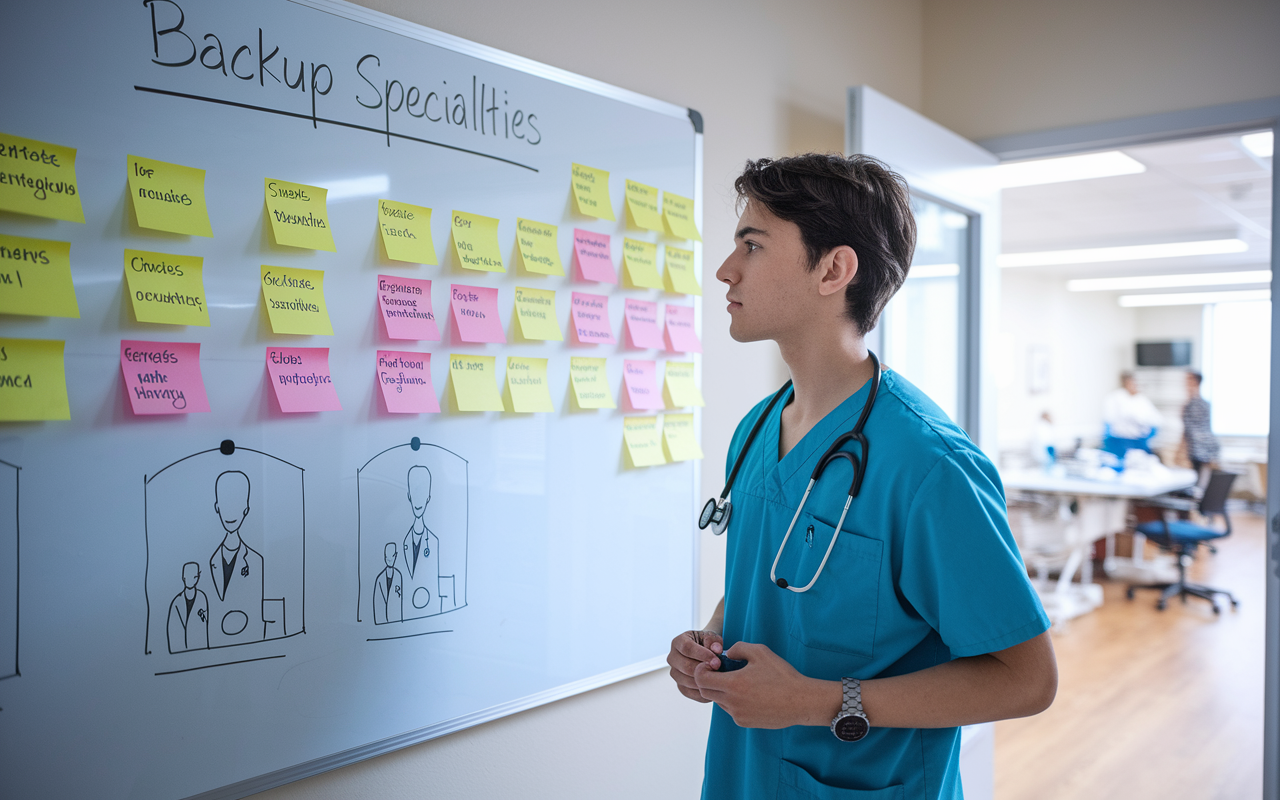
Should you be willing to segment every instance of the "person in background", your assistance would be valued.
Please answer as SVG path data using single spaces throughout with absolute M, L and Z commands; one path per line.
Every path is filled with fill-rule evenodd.
M 1186 384 L 1188 399 L 1182 410 L 1183 433 L 1182 448 L 1198 475 L 1202 477 L 1205 469 L 1218 459 L 1220 449 L 1219 444 L 1212 432 L 1210 423 L 1211 417 L 1210 405 L 1201 395 L 1202 374 L 1196 371 L 1187 371 L 1186 376 Z
M 1160 413 L 1149 399 L 1139 392 L 1133 372 L 1126 371 L 1121 373 L 1121 387 L 1106 395 L 1103 406 L 1103 418 L 1105 429 L 1102 449 L 1113 454 L 1122 461 L 1127 450 L 1134 449 L 1150 452 L 1150 443 L 1163 419 Z

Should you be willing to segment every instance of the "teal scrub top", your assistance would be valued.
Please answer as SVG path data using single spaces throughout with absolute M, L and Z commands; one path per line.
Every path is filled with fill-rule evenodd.
M 726 648 L 739 641 L 765 644 L 804 675 L 825 680 L 877 678 L 915 672 L 954 659 L 1002 650 L 1039 635 L 1050 627 L 1010 533 L 1001 481 L 993 464 L 927 396 L 896 373 L 886 370 L 864 430 L 871 455 L 859 496 L 854 499 L 824 571 L 809 592 L 798 594 L 770 582 L 770 567 L 819 458 L 835 438 L 853 428 L 869 393 L 870 382 L 828 415 L 779 462 L 780 402 L 770 413 L 746 456 L 731 493 L 723 635 Z M 962 797 L 958 763 L 961 730 L 875 728 L 861 742 L 841 742 L 825 727 L 795 726 L 778 730 L 743 729 L 718 706 L 713 709 L 702 796 L 707 800 L 735 798 L 874 799 L 917 800 Z M 826 551 L 847 496 L 853 470 L 844 459 L 833 462 L 816 485 L 779 562 L 776 575 L 796 587 L 809 583 Z M 740 422 L 728 453 L 727 468 L 734 462 L 767 401 L 762 401 Z

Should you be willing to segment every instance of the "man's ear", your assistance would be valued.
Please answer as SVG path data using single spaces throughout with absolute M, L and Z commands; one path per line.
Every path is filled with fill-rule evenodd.
M 825 255 L 820 262 L 817 270 L 820 274 L 819 293 L 823 296 L 828 296 L 844 290 L 855 278 L 858 268 L 858 258 L 856 252 L 850 247 L 846 245 L 835 247 Z

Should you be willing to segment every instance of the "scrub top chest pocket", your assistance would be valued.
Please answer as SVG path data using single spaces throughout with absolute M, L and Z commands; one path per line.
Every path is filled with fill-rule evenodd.
M 872 658 L 876 626 L 883 542 L 844 530 L 839 533 L 827 563 L 819 579 L 808 592 L 792 595 L 790 635 L 806 647 Z M 833 526 L 806 512 L 800 515 L 779 566 L 779 574 L 795 575 L 795 581 L 802 585 L 815 574 L 833 536 L 837 534 Z

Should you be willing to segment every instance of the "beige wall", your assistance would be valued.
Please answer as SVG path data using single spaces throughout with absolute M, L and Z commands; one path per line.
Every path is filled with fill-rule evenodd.
M 1273 0 L 938 0 L 924 0 L 924 113 L 966 137 L 977 139 L 1280 95 L 1280 2 Z
M 720 491 L 724 454 L 738 418 L 785 379 L 773 345 L 738 346 L 727 337 L 728 318 L 713 273 L 731 248 L 735 216 L 731 184 L 746 159 L 809 150 L 842 150 L 846 86 L 865 83 L 918 110 L 922 95 L 921 0 L 798 0 L 789 3 L 659 0 L 642 5 L 562 0 L 535 3 L 506 0 L 473 0 L 463 3 L 363 0 L 364 6 L 700 111 L 705 118 L 704 284 L 704 396 L 704 494 Z M 709 708 L 679 698 L 665 673 L 657 672 L 258 795 L 263 800 L 319 800 L 518 797 L 522 798 L 608 796 L 612 799 L 696 796 L 700 787 Z M 724 541 L 701 533 L 703 606 L 708 609 L 718 600 L 723 585 Z M 623 30 L 639 47 L 622 47 Z

